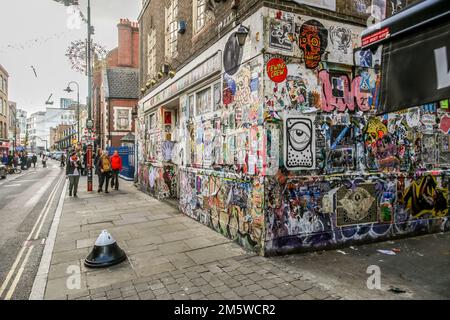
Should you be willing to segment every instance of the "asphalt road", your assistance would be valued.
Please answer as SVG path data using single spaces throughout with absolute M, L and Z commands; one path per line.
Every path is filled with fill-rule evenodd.
M 289 265 L 296 267 L 311 278 L 317 281 L 327 288 L 332 290 L 345 299 L 437 299 L 450 300 L 450 294 L 450 243 L 450 232 L 446 232 L 383 242 L 345 248 L 338 250 L 322 251 L 272 258 Z M 368 269 L 369 265 L 379 267 L 380 275 L 380 288 L 369 289 L 367 285 L 368 278 L 374 274 L 373 269 Z M 396 255 L 388 255 L 377 250 L 394 250 Z
M 8 175 L 7 180 L 0 180 L 0 299 L 28 299 L 33 285 L 34 279 L 38 269 L 45 243 L 54 215 L 65 180 L 63 172 L 57 161 L 49 160 L 45 169 L 39 162 L 36 168 L 31 168 L 19 175 Z

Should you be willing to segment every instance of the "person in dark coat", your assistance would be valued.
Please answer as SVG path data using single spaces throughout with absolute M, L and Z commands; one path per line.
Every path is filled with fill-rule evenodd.
M 33 166 L 35 169 L 36 166 L 37 158 L 36 154 L 33 154 L 32 159 Z
M 98 148 L 94 158 L 94 162 L 93 163 L 95 167 L 95 174 L 99 175 L 98 176 L 98 183 L 100 187 L 101 181 L 101 173 L 98 167 L 98 161 L 102 154 L 102 149 L 100 148 Z
M 27 166 L 27 157 L 25 153 L 22 153 L 20 160 L 21 162 L 21 168 L 22 170 L 26 170 L 28 169 Z
M 76 151 L 73 151 L 67 161 L 66 170 L 66 175 L 69 180 L 69 196 L 77 197 L 77 190 L 80 177 L 82 168 L 81 162 L 78 156 L 77 155 Z

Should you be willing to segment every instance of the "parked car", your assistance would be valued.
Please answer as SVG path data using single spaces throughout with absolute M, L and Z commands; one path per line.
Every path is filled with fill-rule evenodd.
M 4 164 L 0 164 L 0 177 L 1 179 L 5 179 L 7 174 L 7 169 L 5 165 Z
M 65 152 L 60 151 L 62 152 L 55 152 L 54 156 L 54 160 L 60 161 L 62 156 L 64 153 Z

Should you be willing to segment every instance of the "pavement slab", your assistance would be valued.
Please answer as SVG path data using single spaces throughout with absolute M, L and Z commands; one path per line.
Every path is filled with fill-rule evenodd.
M 79 192 L 77 200 L 66 196 L 51 263 L 45 297 L 47 299 L 162 299 L 298 299 L 302 300 L 315 299 L 341 299 L 343 295 L 338 295 L 339 287 L 330 285 L 312 272 L 303 270 L 301 262 L 308 254 L 268 258 L 257 256 L 205 226 L 183 215 L 167 203 L 159 201 L 137 190 L 132 183 L 123 181 L 120 193 L 113 191 L 109 194 L 89 194 L 83 190 Z M 127 261 L 115 266 L 103 269 L 89 269 L 84 266 L 84 259 L 92 248 L 98 234 L 104 228 L 108 230 L 128 256 Z M 79 265 L 82 282 L 79 289 L 73 290 L 67 288 L 67 268 L 72 265 Z M 329 270 L 332 266 L 328 265 L 323 270 Z M 308 262 L 311 270 L 314 263 Z M 347 273 L 352 274 L 352 270 L 348 268 Z

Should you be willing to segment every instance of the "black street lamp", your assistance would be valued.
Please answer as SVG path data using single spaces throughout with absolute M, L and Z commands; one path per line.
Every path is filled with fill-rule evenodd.
M 91 25 L 91 13 L 90 0 L 88 0 L 87 11 L 87 22 L 83 19 L 87 24 L 87 62 L 88 84 L 88 99 L 87 103 L 88 107 L 88 124 L 89 122 L 88 131 L 88 150 L 87 154 L 88 172 L 87 187 L 88 191 L 93 191 L 93 181 L 92 158 L 92 146 L 91 135 L 92 129 L 90 125 L 92 122 L 91 108 L 92 86 L 92 68 L 91 45 L 92 47 L 91 39 L 91 35 L 94 34 L 94 29 Z M 78 0 L 54 0 L 58 2 L 62 2 L 66 6 L 79 5 Z
M 63 90 L 69 93 L 73 92 L 73 91 L 70 86 L 72 84 L 76 84 L 77 88 L 77 138 L 78 144 L 80 141 L 80 112 L 79 93 L 79 85 L 77 82 L 73 81 L 71 81 L 67 86 L 67 88 Z

